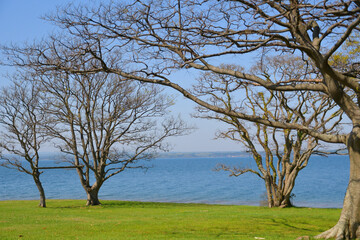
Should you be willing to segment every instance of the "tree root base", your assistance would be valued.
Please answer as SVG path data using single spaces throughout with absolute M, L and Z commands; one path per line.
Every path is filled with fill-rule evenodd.
M 354 232 L 350 232 L 349 225 L 345 223 L 341 223 L 339 222 L 332 228 L 314 237 L 317 239 L 328 239 L 343 240 L 360 239 L 360 228 L 356 229 L 358 230 Z

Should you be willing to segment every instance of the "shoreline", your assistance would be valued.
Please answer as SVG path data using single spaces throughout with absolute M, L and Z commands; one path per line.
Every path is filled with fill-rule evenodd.
M 220 203 L 204 202 L 196 202 L 174 201 L 157 201 L 137 200 L 117 199 L 99 199 L 101 203 L 102 202 L 117 202 L 138 203 L 142 203 L 163 204 L 173 204 L 188 205 L 192 205 L 225 206 L 232 206 L 247 207 L 251 207 L 268 208 L 267 206 L 263 206 L 252 204 L 229 204 L 218 202 Z M 289 208 L 297 208 L 302 209 L 300 208 L 315 209 L 342 209 L 342 207 L 329 207 L 323 206 L 325 207 L 313 206 L 305 206 L 297 205 L 295 204 L 294 206 Z M 86 202 L 86 198 L 82 199 L 80 198 L 76 199 L 64 198 L 59 198 L 55 199 L 51 198 L 50 199 L 46 199 L 46 201 L 82 201 Z M 24 201 L 39 201 L 39 199 L 4 199 L 6 200 L 0 199 L 0 202 Z

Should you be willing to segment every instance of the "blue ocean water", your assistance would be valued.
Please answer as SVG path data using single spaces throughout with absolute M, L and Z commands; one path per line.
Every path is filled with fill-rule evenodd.
M 194 203 L 230 204 L 247 205 L 259 205 L 264 198 L 265 189 L 263 181 L 253 174 L 248 174 L 238 177 L 229 177 L 227 172 L 222 171 L 218 172 L 212 171 L 219 162 L 232 166 L 238 166 L 249 167 L 254 166 L 250 158 L 245 157 L 223 158 L 218 158 L 193 158 L 155 159 L 148 163 L 153 167 L 146 171 L 139 169 L 129 169 L 110 179 L 102 186 L 99 195 L 99 199 L 146 201 Z M 292 201 L 296 206 L 313 207 L 341 208 L 349 177 L 349 162 L 347 156 L 333 156 L 329 157 L 313 156 L 310 160 L 308 166 L 299 173 L 293 193 L 296 195 Z M 41 176 L 47 199 L 86 199 L 86 194 L 82 188 L 75 170 L 55 169 L 57 170 L 45 170 Z M 0 180 L 2 184 L 0 191 L 0 200 L 25 199 L 38 199 L 38 192 L 31 176 L 14 170 L 0 167 Z M 54 162 L 48 158 L 40 166 L 54 166 Z

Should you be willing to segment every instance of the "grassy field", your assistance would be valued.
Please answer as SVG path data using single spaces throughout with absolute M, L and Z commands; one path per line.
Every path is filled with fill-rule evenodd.
M 305 208 L 271 209 L 263 207 L 190 204 L 152 203 L 112 201 L 103 201 L 101 206 L 85 207 L 85 201 L 75 200 L 47 200 L 48 207 L 44 209 L 37 207 L 37 201 L 0 201 L 0 239 L 126 239 L 242 239 L 258 239 L 263 238 L 267 240 L 295 239 L 297 237 L 306 235 L 313 236 L 333 226 L 339 218 L 340 209 L 317 209 Z

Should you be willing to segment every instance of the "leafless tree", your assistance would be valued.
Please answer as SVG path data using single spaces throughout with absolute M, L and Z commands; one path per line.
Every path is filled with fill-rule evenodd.
M 46 207 L 46 201 L 45 192 L 40 179 L 39 162 L 40 158 L 39 153 L 40 148 L 48 139 L 42 126 L 46 119 L 45 115 L 41 112 L 42 104 L 38 89 L 27 82 L 21 75 L 17 75 L 9 85 L 1 89 L 0 100 L 0 124 L 2 129 L 0 146 L 1 152 L 0 165 L 6 167 L 18 170 L 19 171 L 31 175 L 40 193 L 40 207 Z
M 142 168 L 141 160 L 149 160 L 154 157 L 154 153 L 158 150 L 167 150 L 169 146 L 164 141 L 167 137 L 184 134 L 186 128 L 182 121 L 172 118 L 161 120 L 167 113 L 167 108 L 173 104 L 172 99 L 164 95 L 158 87 L 147 84 L 123 80 L 113 74 L 102 73 L 90 74 L 72 74 L 56 72 L 38 76 L 36 81 L 44 95 L 44 99 L 47 103 L 47 109 L 43 110 L 49 117 L 50 122 L 46 125 L 48 135 L 52 137 L 57 147 L 68 156 L 69 161 L 76 167 L 81 183 L 87 194 L 87 205 L 96 205 L 100 204 L 98 197 L 99 189 L 107 179 L 130 168 Z
M 79 52 L 88 59 L 97 60 L 97 64 L 89 65 L 85 72 L 95 72 L 102 71 L 115 74 L 126 78 L 169 86 L 203 107 L 215 112 L 276 128 L 300 130 L 319 140 L 331 143 L 342 143 L 348 147 L 350 162 L 350 178 L 339 222 L 331 229 L 318 236 L 320 238 L 352 239 L 360 236 L 360 190 L 360 108 L 359 104 L 360 88 L 358 75 L 353 72 L 358 68 L 350 66 L 341 69 L 331 64 L 330 60 L 341 48 L 349 38 L 359 33 L 360 14 L 360 1 L 349 0 L 303 1 L 298 0 L 278 1 L 254 0 L 230 0 L 226 1 L 208 0 L 172 0 L 168 1 L 138 0 L 127 4 L 113 2 L 94 7 L 68 7 L 48 19 L 62 27 L 70 37 L 77 40 L 68 42 L 65 36 L 52 38 L 42 44 L 22 47 L 9 47 L 4 49 L 11 58 L 11 64 L 36 67 L 43 70 L 64 70 L 75 73 L 82 70 L 73 66 Z M 294 92 L 307 91 L 325 95 L 332 99 L 351 121 L 353 127 L 349 132 L 342 134 L 333 134 L 323 133 L 314 127 L 280 120 L 274 121 L 240 111 L 231 111 L 212 104 L 200 97 L 195 96 L 180 83 L 174 82 L 169 73 L 180 68 L 187 68 L 193 71 L 211 71 L 215 73 L 234 76 L 243 82 L 278 92 Z M 248 58 L 265 51 L 269 54 L 280 55 L 285 52 L 299 55 L 306 61 L 311 62 L 320 74 L 319 78 L 301 78 L 279 81 L 275 78 L 254 74 L 249 71 L 236 71 L 220 67 L 220 63 L 227 61 L 246 62 Z M 74 49 L 78 50 L 72 54 L 65 54 Z
M 216 120 L 226 123 L 229 127 L 226 131 L 218 131 L 218 138 L 226 138 L 241 143 L 248 149 L 254 160 L 256 168 L 240 167 L 232 167 L 221 164 L 215 169 L 229 171 L 231 176 L 239 176 L 246 173 L 251 173 L 261 178 L 265 184 L 269 207 L 292 207 L 291 198 L 296 178 L 301 170 L 307 166 L 310 157 L 319 145 L 317 139 L 312 137 L 301 130 L 281 129 L 255 123 L 250 124 L 237 118 L 220 113 L 215 113 L 203 107 L 199 107 L 197 117 Z M 324 95 L 317 96 L 308 91 L 300 94 L 288 93 L 278 93 L 264 89 L 262 91 L 231 76 L 206 71 L 198 80 L 198 84 L 193 88 L 197 97 L 208 97 L 207 102 L 230 111 L 239 111 L 257 115 L 264 119 L 275 121 L 281 119 L 289 123 L 296 123 L 315 128 L 325 133 L 337 133 L 342 117 L 342 111 L 337 108 L 336 104 Z M 301 72 L 301 67 L 298 59 L 289 56 L 285 58 L 268 58 L 266 62 L 267 70 L 261 70 L 264 75 L 274 74 L 281 78 L 286 74 L 293 75 Z M 221 66 L 226 69 L 241 70 L 236 65 Z

